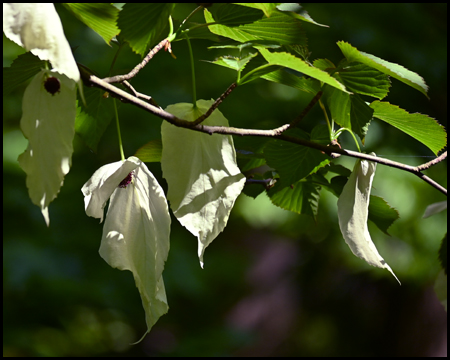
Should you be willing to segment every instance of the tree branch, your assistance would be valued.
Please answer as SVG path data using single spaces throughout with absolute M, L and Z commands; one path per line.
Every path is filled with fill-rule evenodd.
M 127 74 L 125 75 L 121 75 L 105 78 L 102 80 L 108 83 L 117 83 L 125 81 L 123 80 L 128 80 L 137 75 L 138 72 L 152 59 L 154 55 L 158 52 L 164 47 L 165 47 L 168 42 L 168 39 L 164 39 L 152 49 L 150 51 L 144 59 L 131 71 Z
M 209 126 L 198 124 L 185 120 L 181 119 L 126 92 L 93 75 L 82 72 L 82 76 L 83 80 L 87 86 L 95 86 L 109 92 L 113 96 L 130 103 L 165 120 L 174 125 L 209 134 L 218 134 L 242 136 L 255 136 L 270 137 L 293 143 L 315 149 L 321 151 L 334 157 L 338 154 L 366 160 L 379 163 L 388 166 L 400 169 L 414 174 L 447 196 L 447 189 L 422 173 L 421 171 L 424 170 L 446 158 L 446 152 L 439 157 L 425 164 L 415 167 L 400 163 L 391 160 L 349 150 L 339 148 L 338 146 L 327 146 L 310 141 L 286 135 L 281 133 L 280 129 L 291 124 L 287 124 L 279 128 L 270 130 L 244 129 L 231 127 L 215 126 Z

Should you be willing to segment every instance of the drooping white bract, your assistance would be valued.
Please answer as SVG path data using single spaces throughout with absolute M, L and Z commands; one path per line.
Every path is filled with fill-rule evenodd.
M 99 252 L 101 256 L 110 266 L 123 270 L 128 270 L 132 272 L 146 313 L 147 333 L 160 317 L 168 311 L 168 306 L 162 274 L 169 249 L 170 225 L 170 218 L 167 202 L 162 189 L 145 164 L 135 157 L 131 157 L 126 160 L 109 164 L 101 167 L 82 188 L 87 215 L 103 220 L 103 210 L 108 200 L 110 201 L 103 229 L 103 233 Z
M 245 182 L 245 177 L 240 171 L 236 163 L 236 156 L 232 137 L 217 134 L 209 135 L 182 128 L 163 122 L 161 130 L 163 145 L 161 163 L 164 176 L 168 183 L 168 198 L 172 211 L 182 225 L 198 238 L 198 255 L 203 268 L 203 257 L 205 249 L 226 226 L 230 212 L 237 197 L 241 192 Z M 182 103 L 168 106 L 166 110 L 181 119 L 192 121 L 207 111 L 214 101 L 199 100 L 195 109 L 192 104 Z M 228 121 L 217 108 L 203 123 L 207 125 L 228 126 Z
M 76 90 L 75 83 L 64 75 L 42 69 L 32 80 L 25 91 L 22 106 L 22 116 L 20 124 L 23 133 L 29 142 L 26 151 L 18 157 L 20 165 L 27 175 L 26 183 L 29 191 L 29 195 L 33 203 L 40 207 L 48 227 L 49 221 L 48 206 L 56 197 L 64 181 L 64 177 L 70 170 L 73 148 L 72 143 L 75 132 L 74 128 L 76 113 Z M 53 94 L 47 91 L 44 84 L 50 78 L 56 78 L 59 83 L 59 90 Z
M 367 223 L 368 219 L 368 208 L 372 183 L 376 168 L 376 163 L 358 159 L 355 164 L 353 171 L 348 180 L 338 200 L 338 211 L 339 225 L 344 238 L 354 255 L 358 256 L 371 265 L 376 267 L 388 269 L 400 284 L 400 282 L 390 267 L 384 260 L 378 252 L 370 236 Z M 372 152 L 371 155 L 376 156 Z
M 64 75 L 78 83 L 80 79 L 80 74 L 74 58 L 72 54 L 70 46 L 64 34 L 61 21 L 52 3 L 3 3 L 3 29 L 5 36 L 43 60 L 49 60 L 53 66 L 53 70 Z

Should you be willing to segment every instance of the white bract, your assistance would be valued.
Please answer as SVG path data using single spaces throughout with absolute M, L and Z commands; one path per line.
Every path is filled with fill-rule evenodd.
M 46 70 L 42 70 L 33 79 L 25 90 L 22 106 L 22 117 L 20 123 L 23 134 L 29 141 L 26 151 L 19 156 L 19 164 L 27 175 L 26 182 L 31 200 L 35 204 L 40 207 L 48 227 L 49 221 L 48 206 L 56 197 L 64 181 L 64 177 L 70 170 L 73 148 L 72 144 L 75 131 L 74 126 L 76 114 L 76 90 L 75 83 L 63 75 Z M 58 79 L 60 88 L 53 95 L 44 88 L 45 80 L 50 77 Z
M 95 172 L 91 178 L 82 188 L 87 215 L 103 220 L 103 210 L 108 200 L 110 201 L 103 229 L 103 233 L 99 252 L 101 256 L 110 266 L 123 270 L 128 270 L 132 272 L 146 313 L 147 333 L 160 317 L 168 311 L 168 306 L 162 274 L 169 249 L 170 226 L 171 222 L 166 199 L 162 189 L 145 164 L 135 157 L 131 157 L 126 160 L 113 163 L 103 166 Z
M 236 163 L 236 156 L 232 137 L 216 134 L 210 135 L 181 128 L 163 121 L 161 129 L 163 147 L 162 152 L 161 164 L 164 176 L 169 184 L 168 197 L 172 211 L 181 224 L 198 238 L 198 255 L 203 268 L 203 257 L 205 249 L 226 226 L 231 210 L 237 197 L 241 192 L 245 182 L 245 177 L 240 171 Z M 179 118 L 192 121 L 207 111 L 214 101 L 199 100 L 195 109 L 192 104 L 182 103 L 168 106 L 166 110 Z M 205 125 L 229 126 L 227 120 L 217 108 L 204 122 Z
M 339 225 L 344 238 L 353 253 L 364 260 L 371 265 L 376 267 L 388 269 L 400 284 L 400 282 L 390 267 L 384 260 L 378 252 L 370 236 L 367 223 L 368 219 L 368 209 L 371 189 L 376 167 L 376 163 L 358 159 L 355 164 L 353 171 L 348 180 L 338 200 L 338 209 Z M 372 152 L 371 155 L 376 156 Z
M 52 72 L 44 70 L 37 74 L 26 89 L 23 100 L 23 113 L 21 121 L 21 128 L 29 143 L 27 150 L 19 158 L 20 165 L 27 174 L 27 185 L 32 202 L 40 207 L 47 225 L 49 225 L 48 205 L 56 197 L 63 182 L 65 175 L 70 171 L 74 130 L 74 124 L 76 113 L 76 91 L 75 82 L 82 89 L 79 71 L 68 42 L 64 34 L 61 22 L 53 4 L 45 3 L 3 3 L 3 29 L 5 36 L 43 60 L 49 60 L 53 67 Z M 57 78 L 60 84 L 54 91 L 49 91 L 44 88 L 44 83 L 48 77 Z
M 76 82 L 80 81 L 80 74 L 74 58 L 72 54 L 70 46 L 64 34 L 61 21 L 52 3 L 3 3 L 3 29 L 5 36 L 43 60 L 49 60 L 53 66 L 53 70 L 68 77 Z

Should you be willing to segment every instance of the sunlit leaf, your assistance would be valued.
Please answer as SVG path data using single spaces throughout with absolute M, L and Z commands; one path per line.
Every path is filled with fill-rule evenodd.
M 162 141 L 158 139 L 159 140 L 153 140 L 144 145 L 140 148 L 139 148 L 134 156 L 138 157 L 141 161 L 146 162 L 159 162 L 161 161 L 162 151 Z
M 374 110 L 373 117 L 380 119 L 404 132 L 425 145 L 436 155 L 447 145 L 447 135 L 445 129 L 434 119 L 426 115 L 417 113 L 411 114 L 395 105 L 385 102 L 375 101 L 370 104 L 370 107 Z
M 347 89 L 353 92 L 374 97 L 381 99 L 387 96 L 391 83 L 387 75 L 375 69 L 362 64 L 351 64 L 347 65 L 336 74 L 335 75 L 338 80 L 345 85 Z
M 105 3 L 64 3 L 63 5 L 69 10 L 82 22 L 100 35 L 107 44 L 110 44 L 111 39 L 119 33 L 120 31 L 116 24 L 119 13 L 119 9 L 111 4 Z
M 347 92 L 344 85 L 340 83 L 326 72 L 310 65 L 306 62 L 299 58 L 298 58 L 291 54 L 283 52 L 275 52 L 271 53 L 269 50 L 259 47 L 258 49 L 265 59 L 271 64 L 283 66 L 302 73 L 309 76 L 321 81 L 334 87 L 342 91 Z
M 349 44 L 343 41 L 339 41 L 337 44 L 340 48 L 342 52 L 349 62 L 359 62 L 378 70 L 383 73 L 393 77 L 418 90 L 428 97 L 427 93 L 428 87 L 422 77 L 400 65 L 386 61 L 373 55 L 361 51 Z
M 269 18 L 264 18 L 258 21 L 234 27 L 230 27 L 219 24 L 209 26 L 210 31 L 215 34 L 229 38 L 243 43 L 255 40 L 266 40 L 271 42 L 275 42 L 286 45 L 293 44 L 306 45 L 306 37 L 299 21 L 287 15 L 280 13 L 275 13 Z M 215 22 L 215 20 L 211 14 L 207 9 L 204 9 L 205 21 L 209 23 Z

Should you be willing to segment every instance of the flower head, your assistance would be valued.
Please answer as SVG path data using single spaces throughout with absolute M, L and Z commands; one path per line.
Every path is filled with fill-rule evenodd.
M 123 270 L 130 270 L 133 274 L 135 281 L 140 293 L 146 314 L 146 320 L 149 331 L 159 317 L 167 312 L 168 308 L 162 274 L 169 249 L 170 217 L 164 192 L 145 164 L 135 157 L 131 157 L 126 160 L 113 163 L 103 166 L 97 170 L 88 182 L 83 186 L 82 191 L 85 197 L 85 207 L 87 215 L 103 220 L 103 210 L 108 200 L 110 201 L 104 225 L 102 238 L 99 252 L 102 257 L 110 266 Z

